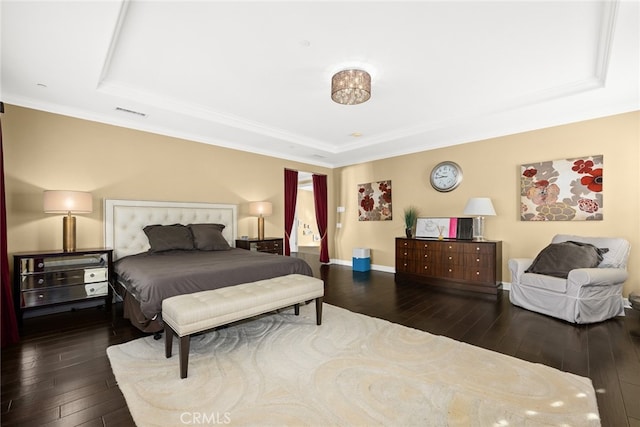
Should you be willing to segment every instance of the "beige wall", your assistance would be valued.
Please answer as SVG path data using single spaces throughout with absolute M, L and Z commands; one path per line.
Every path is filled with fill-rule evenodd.
M 328 175 L 328 198 L 332 200 L 332 170 L 325 168 L 143 132 L 7 105 L 2 120 L 4 145 L 9 253 L 23 251 L 48 250 L 62 247 L 62 216 L 42 213 L 42 191 L 50 189 L 91 191 L 94 198 L 94 212 L 89 215 L 77 215 L 77 247 L 96 247 L 104 245 L 103 202 L 104 198 L 231 203 L 239 205 L 238 235 L 257 236 L 257 219 L 248 215 L 248 201 L 267 200 L 273 202 L 274 214 L 265 219 L 265 234 L 269 236 L 284 236 L 284 169 L 288 168 Z M 335 221 L 330 210 L 330 221 Z
M 592 236 L 621 236 L 631 241 L 632 248 L 629 266 L 630 277 L 625 286 L 625 294 L 634 289 L 640 290 L 640 232 L 640 112 L 619 115 L 466 144 L 335 169 L 336 203 L 346 207 L 346 212 L 340 215 L 343 226 L 335 235 L 335 258 L 350 259 L 352 247 L 370 247 L 372 265 L 394 266 L 394 238 L 404 235 L 402 209 L 408 205 L 418 206 L 422 216 L 460 216 L 469 197 L 491 197 L 498 216 L 486 218 L 485 236 L 491 240 L 503 240 L 503 281 L 511 281 L 506 262 L 511 257 L 534 257 L 558 232 Z M 575 157 L 604 154 L 604 221 L 549 222 L 520 222 L 519 217 L 519 165 L 523 163 Z M 394 220 L 384 222 L 358 222 L 356 184 L 392 179 Z M 444 160 L 454 161 L 462 167 L 465 177 L 460 187 L 450 193 L 438 193 L 429 185 L 429 175 L 433 166 Z
M 640 112 L 630 113 L 335 169 L 331 169 L 228 149 L 7 105 L 2 120 L 3 125 L 9 252 L 54 249 L 62 246 L 61 216 L 42 214 L 42 191 L 46 189 L 66 189 L 92 191 L 95 205 L 93 214 L 78 217 L 78 247 L 100 246 L 103 242 L 102 199 L 108 198 L 235 203 L 240 205 L 239 235 L 257 236 L 257 220 L 247 215 L 247 201 L 268 200 L 274 202 L 274 215 L 266 219 L 266 235 L 283 235 L 283 168 L 290 168 L 328 175 L 330 258 L 350 263 L 353 247 L 371 247 L 371 262 L 388 270 L 394 269 L 394 238 L 404 234 L 402 209 L 409 204 L 419 206 L 422 216 L 460 216 L 468 197 L 488 196 L 492 200 L 499 216 L 487 218 L 485 236 L 503 242 L 503 280 L 510 281 L 506 262 L 509 257 L 534 256 L 557 232 L 597 236 L 623 236 L 631 241 L 630 278 L 625 286 L 625 293 L 640 288 L 640 125 Z M 519 222 L 519 165 L 523 163 L 575 157 L 603 153 L 606 176 L 604 221 L 591 222 Z M 392 179 L 394 220 L 382 222 L 358 222 L 356 184 Z M 459 188 L 450 193 L 440 194 L 429 185 L 429 173 L 434 165 L 443 160 L 452 160 L 463 166 L 464 180 Z M 346 213 L 336 214 L 336 206 L 346 206 Z M 334 228 L 337 221 L 342 223 L 342 229 Z

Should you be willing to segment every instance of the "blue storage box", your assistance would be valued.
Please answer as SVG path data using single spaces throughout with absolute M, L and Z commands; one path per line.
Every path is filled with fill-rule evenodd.
M 366 248 L 354 248 L 352 254 L 353 255 L 352 262 L 352 267 L 353 271 L 357 271 L 362 272 L 370 271 L 370 249 Z

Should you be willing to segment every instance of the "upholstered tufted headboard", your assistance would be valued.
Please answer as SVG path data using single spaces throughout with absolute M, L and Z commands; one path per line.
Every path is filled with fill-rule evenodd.
M 121 200 L 105 199 L 105 246 L 114 249 L 114 260 L 125 256 L 147 251 L 150 247 L 143 229 L 146 225 L 159 224 L 166 225 L 179 223 L 185 225 L 193 223 L 217 223 L 226 225 L 223 234 L 232 247 L 235 246 L 235 240 L 237 236 L 237 204 L 190 203 L 151 201 Z

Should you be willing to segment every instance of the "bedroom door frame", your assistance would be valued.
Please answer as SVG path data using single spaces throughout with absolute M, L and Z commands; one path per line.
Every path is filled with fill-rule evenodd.
M 305 187 L 303 191 L 307 191 L 306 186 L 314 194 L 313 185 L 313 172 L 299 171 L 291 169 L 285 168 L 285 178 L 284 183 L 285 191 L 285 222 L 285 256 L 287 253 L 287 247 L 290 255 L 291 252 L 297 252 L 299 249 L 299 234 L 298 199 L 298 193 L 302 182 Z M 286 217 L 288 209 L 287 203 L 294 202 L 294 215 L 291 233 L 286 229 L 287 219 Z M 290 188 L 287 183 L 287 171 L 291 172 L 294 171 L 297 175 L 297 186 L 294 188 Z M 289 191 L 295 191 L 295 199 L 290 195 L 286 194 Z M 315 215 L 315 227 L 319 233 L 319 228 L 317 224 L 317 215 Z M 314 203 L 314 212 L 315 210 L 315 201 Z M 291 237 L 295 236 L 295 240 Z M 327 202 L 325 199 L 325 206 Z

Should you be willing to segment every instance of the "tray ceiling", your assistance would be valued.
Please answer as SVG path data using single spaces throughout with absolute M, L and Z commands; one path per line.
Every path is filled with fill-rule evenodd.
M 4 0 L 0 5 L 2 45 L 2 102 L 257 153 L 329 167 L 336 167 L 639 109 L 639 2 L 546 2 L 324 1 L 196 1 L 142 1 L 40 2 Z M 335 72 L 350 67 L 363 68 L 372 75 L 372 97 L 367 103 L 351 106 L 335 104 L 330 97 L 330 78 Z

